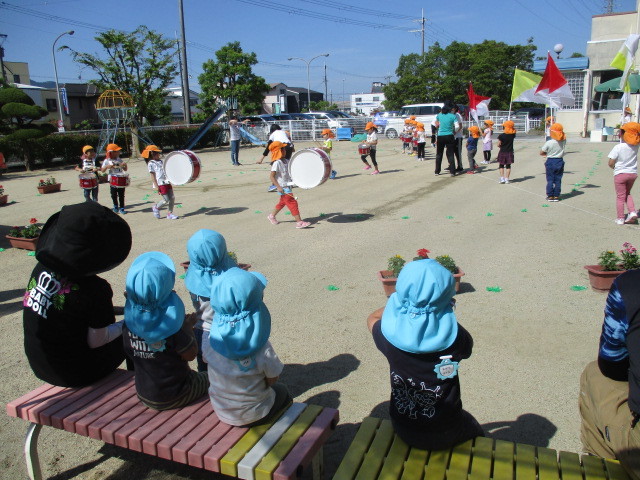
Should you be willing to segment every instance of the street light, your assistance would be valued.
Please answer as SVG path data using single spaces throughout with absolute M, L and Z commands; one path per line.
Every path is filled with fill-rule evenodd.
M 299 57 L 292 57 L 288 58 L 288 62 L 295 59 L 300 60 L 306 63 L 307 65 L 307 73 L 308 87 L 307 89 L 308 107 L 309 112 L 310 110 L 310 65 L 313 60 L 320 57 L 327 57 L 329 56 L 328 52 L 327 54 L 321 54 L 316 56 L 312 58 L 308 61 L 303 58 Z
M 71 35 L 75 34 L 73 30 L 60 34 L 54 41 L 52 48 L 52 54 L 54 66 L 55 79 L 57 96 L 58 107 L 59 119 L 59 129 L 64 127 L 62 108 L 62 104 L 60 98 L 60 94 L 58 78 L 57 67 L 55 55 L 55 45 L 58 40 L 63 36 L 67 34 Z

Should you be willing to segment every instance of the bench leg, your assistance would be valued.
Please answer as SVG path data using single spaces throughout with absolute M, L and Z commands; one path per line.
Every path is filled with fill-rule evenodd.
M 42 477 L 37 450 L 37 444 L 39 433 L 42 427 L 40 424 L 30 423 L 26 435 L 24 449 L 25 457 L 29 478 L 32 480 L 42 480 Z
M 316 454 L 312 460 L 312 480 L 324 480 L 324 467 L 323 450 L 323 446 L 321 446 Z

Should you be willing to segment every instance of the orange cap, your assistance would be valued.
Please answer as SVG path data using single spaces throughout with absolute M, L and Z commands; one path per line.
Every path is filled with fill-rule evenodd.
M 372 128 L 377 130 L 377 126 L 372 122 L 368 122 L 366 125 L 364 130 L 366 131 L 367 130 L 372 129 Z
M 514 121 L 508 120 L 503 123 L 504 133 L 508 134 L 512 134 L 516 133 Z
M 411 120 L 415 120 L 416 118 L 416 116 L 415 115 L 411 115 L 410 118 Z
M 418 131 L 424 131 L 424 124 L 420 122 L 417 122 L 416 125 Z
M 282 149 L 285 145 L 284 143 L 277 141 L 273 141 L 268 147 L 271 153 L 272 157 L 272 161 L 274 161 L 282 158 L 283 154 Z
M 473 138 L 479 138 L 480 134 L 480 130 L 479 127 L 474 125 L 474 126 L 469 127 L 469 131 L 471 134 Z
M 95 150 L 94 147 L 93 147 L 89 145 L 85 145 L 82 149 L 82 152 L 86 154 L 87 151 L 91 150 Z
M 106 150 L 107 152 L 112 151 L 119 151 L 123 149 L 116 144 L 114 143 L 107 145 Z
M 328 135 L 330 139 L 331 138 L 334 138 L 334 135 L 332 130 L 327 128 L 322 130 L 321 135 Z
M 155 145 L 148 145 L 142 152 L 141 154 L 144 159 L 149 158 L 150 154 L 150 152 L 161 152 L 162 150 L 158 147 Z
M 636 122 L 629 122 L 622 125 L 621 130 L 624 131 L 623 138 L 622 136 L 624 142 L 630 145 L 636 145 L 640 144 L 640 124 Z
M 552 116 L 548 116 L 547 118 L 546 116 L 545 122 L 548 123 L 553 123 L 555 122 L 555 118 Z
M 555 123 L 551 125 L 550 130 L 550 136 L 554 139 L 558 141 L 561 141 L 566 139 L 566 135 L 563 131 L 563 125 L 559 123 Z
M 624 112 L 630 114 L 632 114 L 632 111 L 631 110 L 628 106 L 624 108 Z
M 488 119 L 486 120 L 484 120 L 484 124 L 488 126 L 490 128 L 492 128 L 494 124 L 494 122 L 492 120 Z

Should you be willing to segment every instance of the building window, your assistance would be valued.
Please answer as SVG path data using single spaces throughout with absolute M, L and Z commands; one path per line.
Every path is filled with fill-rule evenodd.
M 280 89 L 280 95 L 284 95 L 286 94 L 286 90 L 284 89 Z
M 377 102 L 380 100 L 380 97 L 373 97 L 372 101 Z
M 362 97 L 355 97 L 355 102 L 362 102 Z
M 83 109 L 84 107 L 83 108 L 83 103 L 82 99 L 79 99 L 78 103 L 78 107 L 79 109 Z
M 189 105 L 192 107 L 197 105 L 198 103 L 199 102 L 195 99 L 190 99 L 189 101 Z
M 573 106 L 562 107 L 563 110 L 578 110 L 582 109 L 583 103 L 584 86 L 585 72 L 571 72 L 569 73 L 564 73 L 564 76 L 568 83 L 570 89 L 575 99 L 575 102 Z
M 18 74 L 13 74 L 13 82 L 16 83 L 20 83 L 20 75 Z
M 56 99 L 46 99 L 46 107 L 49 112 L 53 112 L 57 111 L 57 103 Z

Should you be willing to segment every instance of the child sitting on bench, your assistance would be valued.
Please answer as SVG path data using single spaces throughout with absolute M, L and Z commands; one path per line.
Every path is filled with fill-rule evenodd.
M 185 406 L 207 393 L 208 383 L 206 372 L 196 372 L 191 370 L 188 363 L 196 357 L 197 346 L 193 330 L 194 314 L 185 317 L 184 305 L 173 289 L 175 278 L 175 268 L 172 260 L 162 252 L 148 252 L 139 256 L 132 264 L 127 274 L 126 281 L 125 325 L 123 329 L 123 337 L 125 353 L 134 363 L 136 392 L 141 402 L 150 408 L 157 410 L 167 410 Z
M 203 356 L 208 365 L 211 402 L 219 420 L 230 425 L 250 427 L 266 423 L 277 417 L 284 408 L 291 404 L 292 399 L 284 385 L 276 383 L 283 367 L 269 341 L 271 326 L 270 313 L 263 301 L 263 292 L 267 282 L 264 276 L 256 272 L 248 272 L 234 266 L 213 278 L 210 299 L 214 314 L 208 342 L 203 342 Z
M 459 324 L 453 311 L 455 289 L 453 275 L 432 258 L 410 262 L 404 266 L 397 279 L 397 291 L 390 296 L 386 306 L 373 312 L 368 319 L 368 325 L 377 347 L 386 357 L 390 366 L 391 391 L 390 410 L 391 421 L 396 434 L 410 446 L 428 450 L 443 450 L 484 434 L 482 429 L 474 417 L 462 409 L 458 372 L 459 362 L 470 356 L 473 344 L 472 336 Z

